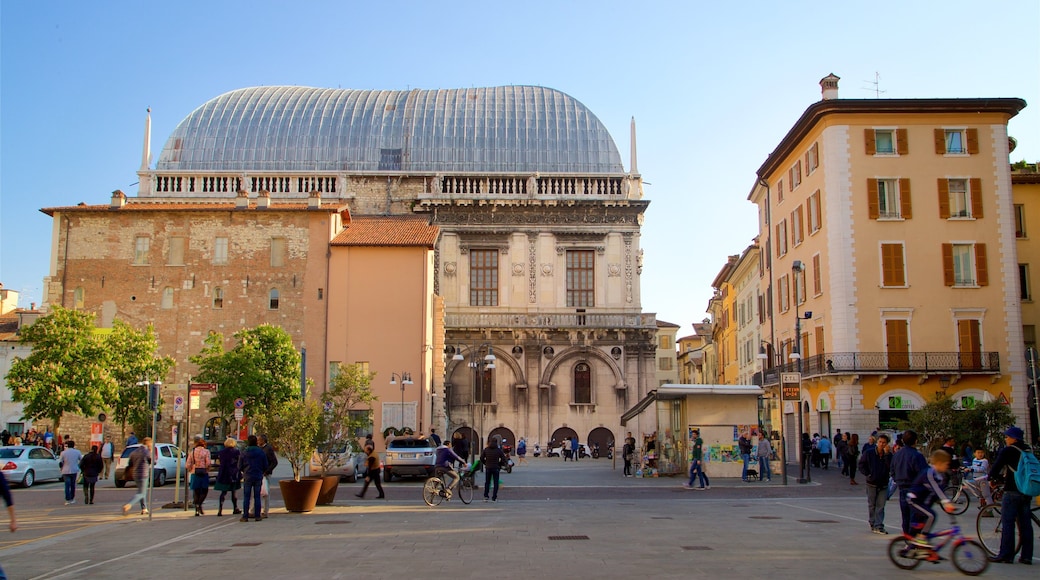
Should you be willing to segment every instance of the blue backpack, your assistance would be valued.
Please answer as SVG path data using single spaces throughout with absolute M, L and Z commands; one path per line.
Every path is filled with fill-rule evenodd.
M 1040 463 L 1035 454 L 1028 450 L 1021 450 L 1019 463 L 1015 472 L 1015 483 L 1021 493 L 1028 496 L 1040 496 Z

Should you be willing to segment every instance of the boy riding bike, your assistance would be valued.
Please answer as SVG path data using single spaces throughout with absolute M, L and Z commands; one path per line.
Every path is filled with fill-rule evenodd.
M 940 449 L 932 453 L 930 459 L 931 466 L 917 477 L 909 490 L 907 497 L 910 501 L 913 517 L 911 525 L 911 533 L 907 540 L 913 545 L 924 548 L 931 548 L 928 536 L 934 524 L 936 515 L 931 506 L 937 501 L 941 501 L 944 511 L 953 512 L 955 507 L 946 496 L 944 492 L 946 485 L 951 457 L 949 453 Z
M 466 463 L 448 444 L 447 442 L 443 442 L 436 450 L 435 475 L 451 479 L 447 486 L 447 493 L 449 498 L 461 479 L 453 467 L 456 461 L 462 464 Z

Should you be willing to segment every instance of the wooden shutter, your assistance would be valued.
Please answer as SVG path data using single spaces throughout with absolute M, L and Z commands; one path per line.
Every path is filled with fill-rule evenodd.
M 945 242 L 942 246 L 942 255 L 943 265 L 944 285 L 947 286 L 955 286 L 955 276 L 952 251 L 953 245 Z
M 945 178 L 940 178 L 937 180 L 938 190 L 938 195 L 940 218 L 945 219 L 950 218 L 949 189 L 949 181 Z
M 944 129 L 934 129 L 935 153 L 938 154 L 946 154 L 945 133 Z
M 908 155 L 908 140 L 907 129 L 896 129 L 897 149 L 897 153 L 900 155 Z
M 966 130 L 967 138 L 967 150 L 968 154 L 978 154 L 979 152 L 978 130 L 974 128 L 970 128 Z
M 876 140 L 875 131 L 872 129 L 864 129 L 865 141 L 865 153 L 868 155 L 876 155 Z
M 899 178 L 900 202 L 900 207 L 901 217 L 904 219 L 909 219 L 912 217 L 911 204 L 911 197 L 910 182 L 909 178 Z
M 981 368 L 981 359 L 980 322 L 977 320 L 958 320 L 958 336 L 959 362 L 962 369 L 977 369 Z
M 909 357 L 908 324 L 906 320 L 895 319 L 885 320 L 886 338 L 886 344 L 889 366 L 889 368 L 896 369 L 905 369 L 909 367 Z
M 802 205 L 799 205 L 795 211 L 797 215 L 797 237 L 799 244 L 804 238 L 804 229 L 805 225 L 804 210 Z
M 805 154 L 805 165 L 806 175 L 807 175 L 811 172 L 810 159 L 810 152 L 807 150 Z
M 981 181 L 981 178 L 971 178 L 969 181 L 970 194 L 971 198 L 971 205 L 972 217 L 979 219 L 983 217 L 983 205 Z
M 868 201 L 868 209 L 869 219 L 879 219 L 878 185 L 878 180 L 870 177 L 867 181 Z
M 792 193 L 796 189 L 797 183 L 795 180 L 795 176 L 794 167 L 792 166 L 789 170 L 788 180 Z
M 987 259 L 986 244 L 979 243 L 981 244 L 975 244 L 976 280 L 977 285 L 982 286 L 988 286 L 988 264 Z
M 818 295 L 822 294 L 822 283 L 821 260 L 819 254 L 813 256 L 813 273 L 814 291 L 814 295 Z
M 825 348 L 824 327 L 817 327 L 815 330 L 815 338 L 816 346 L 815 353 L 818 355 L 825 353 Z
M 903 244 L 882 244 L 882 286 L 889 287 L 905 286 L 903 251 Z
M 775 239 L 777 242 L 775 246 L 777 254 L 776 253 L 777 257 L 781 256 L 780 249 L 782 245 L 781 238 L 780 228 L 780 224 L 775 225 Z

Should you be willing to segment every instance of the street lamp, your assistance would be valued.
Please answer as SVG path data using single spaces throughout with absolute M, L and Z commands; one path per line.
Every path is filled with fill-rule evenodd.
M 781 479 L 783 486 L 788 484 L 787 476 L 786 455 L 783 398 L 783 390 L 778 373 L 777 394 L 777 398 L 779 405 L 779 445 L 778 454 L 781 464 Z M 773 345 L 766 341 L 761 341 L 759 352 L 757 356 L 762 362 L 762 386 L 765 387 L 765 378 L 767 367 L 767 360 L 770 367 L 774 361 L 770 359 L 768 352 L 776 352 Z M 768 345 L 769 349 L 767 350 L 764 345 Z
M 803 272 L 805 268 L 803 263 L 799 259 L 792 262 L 792 275 L 794 290 L 795 324 L 795 333 L 793 349 L 790 358 L 797 363 L 799 395 L 797 400 L 798 410 L 798 444 L 800 467 L 799 483 L 811 482 L 810 464 L 806 450 L 802 448 L 803 442 L 802 432 L 805 427 L 803 423 L 803 413 L 801 397 L 802 364 L 801 341 L 801 321 L 802 317 L 799 312 L 799 300 L 804 289 L 799 282 L 799 274 Z M 804 314 L 807 319 L 811 318 L 812 312 L 807 310 Z
M 400 414 L 400 427 L 403 432 L 405 427 L 404 422 L 404 398 L 406 385 L 414 384 L 411 379 L 411 375 L 407 372 L 401 373 L 391 373 L 391 378 L 390 385 L 396 385 L 399 378 L 400 382 L 401 397 Z
M 480 405 L 480 437 L 483 438 L 484 418 L 486 407 L 485 403 L 490 403 L 490 400 L 484 401 L 484 374 L 486 370 L 494 370 L 496 358 L 491 343 L 486 342 L 470 349 L 470 360 L 467 365 L 473 369 L 476 375 L 474 383 L 475 387 L 474 402 Z M 459 361 L 466 360 L 462 353 L 462 345 L 458 345 L 452 360 Z M 470 447 L 472 457 L 477 451 L 472 441 Z M 487 354 L 481 358 L 480 353 L 486 349 Z M 485 444 L 481 441 L 481 447 Z

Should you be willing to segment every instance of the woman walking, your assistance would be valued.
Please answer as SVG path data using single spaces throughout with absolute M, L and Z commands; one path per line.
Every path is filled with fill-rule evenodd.
M 224 441 L 224 448 L 218 453 L 219 468 L 214 489 L 221 492 L 218 501 L 218 508 L 217 517 L 222 516 L 222 510 L 226 495 L 230 491 L 234 515 L 241 514 L 241 510 L 238 508 L 236 491 L 241 488 L 241 473 L 239 468 L 240 452 L 237 448 L 236 441 L 229 437 Z
M 191 487 L 193 491 L 193 500 L 195 507 L 195 516 L 205 515 L 202 507 L 209 490 L 209 468 L 211 464 L 211 456 L 204 439 L 200 436 L 196 436 L 194 440 L 194 447 L 189 455 L 186 466 L 187 470 L 192 473 Z
M 370 484 L 374 484 L 379 494 L 376 499 L 383 499 L 385 496 L 380 480 L 380 461 L 378 456 L 375 451 L 374 446 L 370 446 L 366 448 L 367 457 L 366 460 L 366 474 L 364 480 L 364 484 L 360 493 L 355 496 L 363 499 Z
M 858 485 L 855 478 L 856 478 L 858 460 L 860 453 L 860 447 L 858 434 L 853 433 L 850 438 L 846 458 L 846 462 L 849 468 L 850 481 L 850 485 Z
M 104 468 L 104 463 L 98 451 L 98 447 L 94 444 L 89 452 L 81 459 L 79 464 L 83 479 L 84 501 L 85 504 L 94 504 L 95 486 L 100 474 Z

